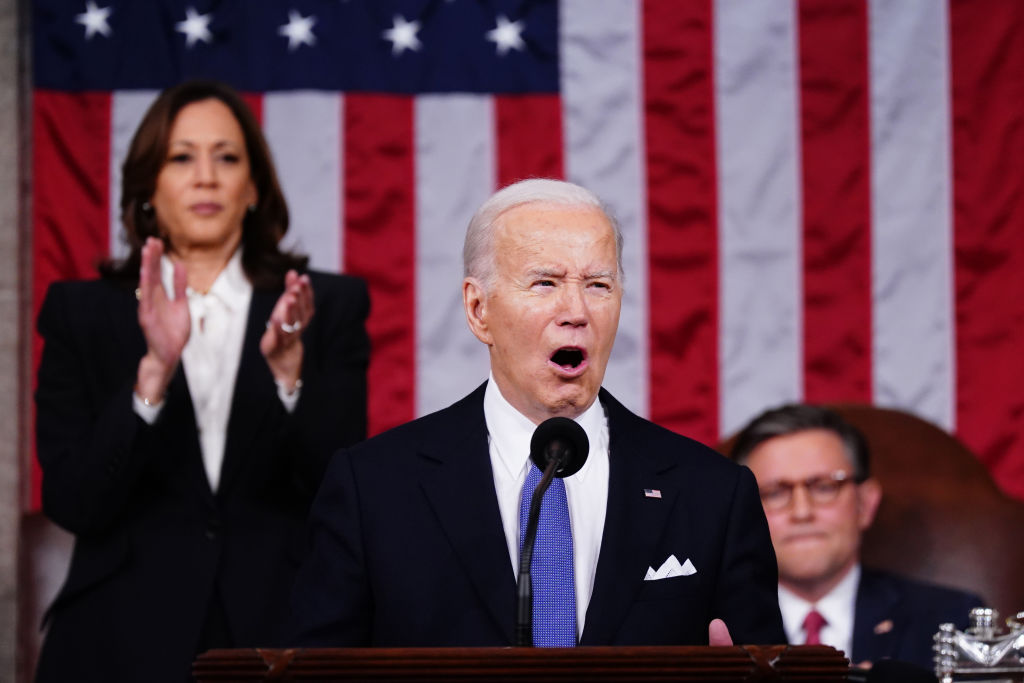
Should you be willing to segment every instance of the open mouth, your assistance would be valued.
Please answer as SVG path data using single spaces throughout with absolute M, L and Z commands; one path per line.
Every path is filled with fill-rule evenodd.
M 567 371 L 571 371 L 577 369 L 585 362 L 586 358 L 584 351 L 576 347 L 561 347 L 550 358 L 551 362 Z

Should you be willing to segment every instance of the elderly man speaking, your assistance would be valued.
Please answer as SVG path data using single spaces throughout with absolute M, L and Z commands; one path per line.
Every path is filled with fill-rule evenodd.
M 517 577 L 527 511 L 540 473 L 529 457 L 536 426 L 551 417 L 571 418 L 585 430 L 590 452 L 579 472 L 553 482 L 543 497 L 533 562 L 532 644 L 540 646 L 728 644 L 729 633 L 738 644 L 785 642 L 777 601 L 777 569 L 768 529 L 752 474 L 702 445 L 652 424 L 628 411 L 601 386 L 616 334 L 622 297 L 621 234 L 599 200 L 584 188 L 557 180 L 531 179 L 505 187 L 484 203 L 471 220 L 465 240 L 463 300 L 469 327 L 490 352 L 490 379 L 453 406 L 388 431 L 335 456 L 311 512 L 312 550 L 298 577 L 293 598 L 293 643 L 308 646 L 502 646 L 516 644 Z

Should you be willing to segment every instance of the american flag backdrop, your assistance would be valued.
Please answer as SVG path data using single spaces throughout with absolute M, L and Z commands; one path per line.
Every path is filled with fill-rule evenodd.
M 119 167 L 136 124 L 159 89 L 189 77 L 217 77 L 243 90 L 266 131 L 292 213 L 287 245 L 310 254 L 315 268 L 363 275 L 371 287 L 370 432 L 376 432 L 449 404 L 487 377 L 487 351 L 467 330 L 461 307 L 461 243 L 469 215 L 498 186 L 528 176 L 561 176 L 591 188 L 609 203 L 624 227 L 626 291 L 619 333 L 605 385 L 627 405 L 663 425 L 712 444 L 766 407 L 793 400 L 870 402 L 909 410 L 954 432 L 980 456 L 1007 493 L 1024 496 L 1024 2 L 1016 0 L 206 0 L 33 0 L 33 311 L 54 278 L 93 277 L 98 257 L 123 253 L 118 219 Z M 38 473 L 28 483 L 30 506 L 38 506 Z

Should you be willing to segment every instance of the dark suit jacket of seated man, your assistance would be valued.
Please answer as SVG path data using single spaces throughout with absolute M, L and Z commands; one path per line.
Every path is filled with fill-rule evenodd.
M 555 414 L 577 419 L 599 399 L 606 426 L 606 449 L 591 444 L 591 459 L 606 458 L 607 504 L 595 512 L 605 516 L 593 573 L 576 573 L 577 595 L 590 596 L 576 625 L 579 645 L 707 645 L 711 620 L 723 618 L 736 643 L 779 643 L 785 641 L 777 601 L 777 571 L 768 529 L 752 474 L 696 442 L 659 427 L 631 413 L 600 386 L 615 333 L 621 301 L 621 238 L 613 221 L 590 192 L 562 181 L 528 180 L 501 190 L 479 209 L 467 232 L 464 302 L 471 331 L 489 347 L 492 380 L 452 406 L 389 431 L 335 456 L 311 512 L 312 549 L 295 583 L 290 644 L 311 647 L 364 646 L 507 646 L 515 643 L 517 557 L 511 557 L 510 512 L 497 492 L 494 446 L 484 394 L 497 388 L 503 400 L 535 425 Z M 665 563 L 681 565 L 672 577 L 649 580 Z M 579 520 L 572 520 L 574 542 Z

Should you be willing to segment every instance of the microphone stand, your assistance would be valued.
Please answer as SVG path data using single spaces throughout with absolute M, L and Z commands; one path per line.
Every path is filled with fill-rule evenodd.
M 520 554 L 519 572 L 517 582 L 517 607 L 516 646 L 527 647 L 533 646 L 532 623 L 533 613 L 531 567 L 542 499 L 550 485 L 561 459 L 553 457 L 549 462 L 532 495 L 523 545 Z

